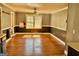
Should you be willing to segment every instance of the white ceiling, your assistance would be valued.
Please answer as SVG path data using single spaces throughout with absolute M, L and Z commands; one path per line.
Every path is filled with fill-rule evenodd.
M 24 6 L 35 7 L 39 7 L 43 4 L 31 3 L 14 3 L 10 5 L 20 6 Z
M 7 3 L 8 6 L 12 8 L 17 12 L 29 12 L 29 11 L 33 12 L 34 7 L 36 7 L 38 11 L 45 12 L 51 12 L 49 13 L 54 12 L 55 12 L 55 11 L 64 9 L 68 7 L 68 4 L 66 3 Z

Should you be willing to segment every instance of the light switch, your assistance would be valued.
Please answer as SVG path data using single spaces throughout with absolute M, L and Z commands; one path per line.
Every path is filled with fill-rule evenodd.
M 75 34 L 75 30 L 73 28 L 73 34 Z

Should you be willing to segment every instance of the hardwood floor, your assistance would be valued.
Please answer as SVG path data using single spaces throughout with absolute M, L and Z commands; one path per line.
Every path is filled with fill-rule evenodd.
M 65 55 L 64 52 L 64 46 L 58 41 L 54 38 L 52 37 L 48 34 L 38 34 L 40 35 L 36 34 L 18 34 L 13 37 L 12 38 L 7 44 L 6 47 L 6 51 L 8 56 L 64 56 Z

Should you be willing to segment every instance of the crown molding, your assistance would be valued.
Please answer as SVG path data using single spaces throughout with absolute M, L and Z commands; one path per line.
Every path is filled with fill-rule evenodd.
M 63 11 L 63 10 L 67 10 L 69 8 L 67 7 L 60 9 L 53 12 L 52 13 L 52 14 Z
M 69 8 L 67 7 L 53 11 L 36 11 L 39 13 L 43 13 L 50 14 L 54 14 L 60 12 L 64 10 L 67 10 Z
M 52 14 L 63 11 L 63 10 L 67 10 L 68 8 L 69 7 L 65 7 L 54 11 L 38 11 L 37 9 L 37 11 L 40 15 L 41 13 L 48 14 Z M 2 3 L 3 5 L 7 7 L 16 12 L 29 12 L 33 13 L 35 11 L 31 10 L 27 10 L 29 9 L 23 10 L 16 10 L 14 9 L 10 6 L 4 3 Z
M 4 3 L 0 3 L 5 6 L 6 6 L 6 7 L 11 9 L 11 10 L 15 11 L 12 7 Z

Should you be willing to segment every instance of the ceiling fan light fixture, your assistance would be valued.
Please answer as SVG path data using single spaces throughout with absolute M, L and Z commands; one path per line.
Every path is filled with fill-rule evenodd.
M 35 7 L 34 9 L 34 14 L 38 13 L 37 12 L 37 9 Z

